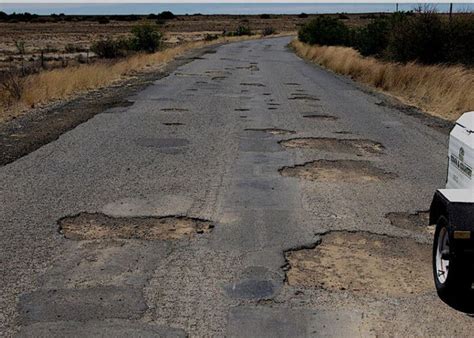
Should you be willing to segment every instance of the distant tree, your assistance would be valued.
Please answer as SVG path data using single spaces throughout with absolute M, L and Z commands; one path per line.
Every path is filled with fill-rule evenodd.
M 170 11 L 164 11 L 162 12 L 156 16 L 157 19 L 166 20 L 172 20 L 176 18 L 176 16 Z

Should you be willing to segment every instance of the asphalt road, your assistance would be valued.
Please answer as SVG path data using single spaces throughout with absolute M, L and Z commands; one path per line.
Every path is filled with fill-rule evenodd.
M 0 168 L 1 220 L 0 255 L 0 335 L 45 336 L 85 335 L 112 336 L 308 336 L 409 335 L 470 335 L 474 319 L 439 301 L 433 286 L 404 293 L 419 280 L 410 280 L 412 259 L 429 251 L 429 231 L 393 225 L 386 214 L 408 215 L 428 209 L 434 191 L 445 183 L 447 135 L 431 127 L 428 119 L 421 119 L 392 107 L 382 96 L 369 93 L 347 80 L 303 61 L 286 48 L 289 37 L 227 44 L 190 62 L 131 98 L 133 106 L 114 108 L 96 116 L 34 152 Z M 403 239 L 411 251 L 394 259 L 392 268 L 367 277 L 364 271 L 372 261 L 362 253 L 362 259 L 341 257 L 348 265 L 337 273 L 360 273 L 368 282 L 360 289 L 317 284 L 318 272 L 311 275 L 317 282 L 293 281 L 285 273 L 295 271 L 285 256 L 305 248 L 310 255 L 329 255 L 331 251 L 315 251 L 330 233 L 351 236 L 381 236 L 373 243 L 382 245 L 385 237 L 396 242 Z M 181 238 L 157 240 L 137 237 L 90 240 L 71 240 L 58 231 L 58 220 L 82 213 L 128 218 L 130 224 L 150 216 L 186 216 L 214 223 L 212 231 Z M 336 139 L 362 139 L 380 143 L 381 151 L 349 151 Z M 277 142 L 288 138 L 327 138 L 319 148 L 288 148 Z M 298 171 L 306 162 L 324 166 L 326 175 L 315 176 Z M 384 276 L 394 277 L 401 286 L 383 284 Z M 325 280 L 345 278 L 326 270 Z M 384 257 L 392 253 L 374 252 L 374 256 Z M 397 268 L 410 271 L 398 275 Z

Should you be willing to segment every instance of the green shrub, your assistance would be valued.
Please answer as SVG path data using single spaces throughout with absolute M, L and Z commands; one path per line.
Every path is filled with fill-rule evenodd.
M 120 42 L 110 39 L 106 39 L 108 40 L 103 40 L 95 42 L 91 47 L 91 51 L 95 53 L 99 58 L 111 59 L 120 57 L 125 55 Z
M 98 17 L 97 22 L 100 24 L 106 24 L 110 23 L 110 21 L 107 17 L 103 16 L 99 16 L 101 17 Z
M 164 11 L 162 12 L 156 16 L 157 19 L 166 20 L 172 20 L 176 18 L 176 17 L 172 12 L 168 11 Z
M 250 28 L 247 26 L 241 25 L 237 27 L 235 31 L 227 33 L 226 35 L 233 36 L 239 36 L 250 35 L 252 34 Z
M 353 31 L 353 44 L 356 49 L 364 56 L 375 55 L 381 56 L 387 47 L 389 39 L 390 25 L 388 20 L 381 18 L 379 18 L 374 20 L 365 27 L 360 28 Z
M 132 28 L 132 32 L 133 36 L 130 41 L 130 45 L 131 49 L 138 51 L 154 52 L 160 48 L 162 41 L 162 34 L 158 30 L 156 26 L 148 24 L 142 24 Z
M 462 63 L 470 65 L 474 65 L 474 14 L 462 14 L 454 16 L 451 21 L 447 24 L 446 55 L 447 61 L 451 63 Z
M 413 16 L 409 16 L 401 14 L 392 16 L 391 30 L 387 49 L 388 55 L 392 60 L 401 62 L 416 61 L 428 64 L 445 61 L 444 47 L 446 36 L 441 17 L 432 11 L 427 11 Z
M 272 35 L 276 33 L 275 29 L 272 27 L 267 27 L 262 30 L 262 35 L 265 36 Z
M 212 41 L 218 39 L 218 35 L 214 34 L 206 34 L 204 38 L 205 41 Z
M 317 18 L 312 20 L 308 23 L 301 27 L 298 33 L 298 37 L 300 41 L 311 44 L 328 45 L 345 45 L 349 43 L 350 32 L 346 25 L 336 18 L 332 18 L 328 16 L 318 16 Z

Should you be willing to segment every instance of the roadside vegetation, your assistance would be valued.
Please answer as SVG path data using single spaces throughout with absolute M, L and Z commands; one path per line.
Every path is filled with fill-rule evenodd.
M 376 17 L 367 25 L 353 28 L 347 26 L 338 18 L 321 16 L 311 21 L 299 30 L 298 41 L 293 41 L 292 46 L 299 55 L 322 65 L 338 73 L 349 76 L 356 80 L 380 89 L 399 98 L 406 103 L 414 105 L 437 116 L 453 120 L 465 111 L 474 110 L 474 13 L 455 14 L 450 18 L 442 16 L 431 10 L 395 14 Z
M 240 26 L 234 31 L 217 35 L 208 34 L 200 41 L 182 43 L 175 47 L 167 48 L 163 45 L 162 35 L 156 24 L 145 23 L 134 26 L 131 31 L 131 36 L 127 38 L 97 40 L 90 49 L 99 58 L 95 62 L 79 64 L 74 66 L 51 69 L 45 69 L 41 67 L 31 68 L 26 67 L 14 68 L 0 73 L 0 121 L 4 121 L 16 116 L 23 111 L 57 100 L 65 99 L 83 92 L 106 86 L 140 72 L 156 70 L 180 55 L 189 50 L 212 44 L 259 37 L 276 33 L 273 29 L 257 34 L 244 26 Z M 170 18 L 169 12 L 165 17 Z

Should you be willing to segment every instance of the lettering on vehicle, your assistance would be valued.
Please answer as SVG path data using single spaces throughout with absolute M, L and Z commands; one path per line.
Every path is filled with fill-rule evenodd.
M 457 156 L 452 153 L 450 156 L 450 160 L 453 166 L 454 166 L 466 176 L 470 179 L 471 179 L 472 174 L 472 170 L 471 166 L 470 166 L 464 162 L 464 150 L 461 146 L 458 156 Z

